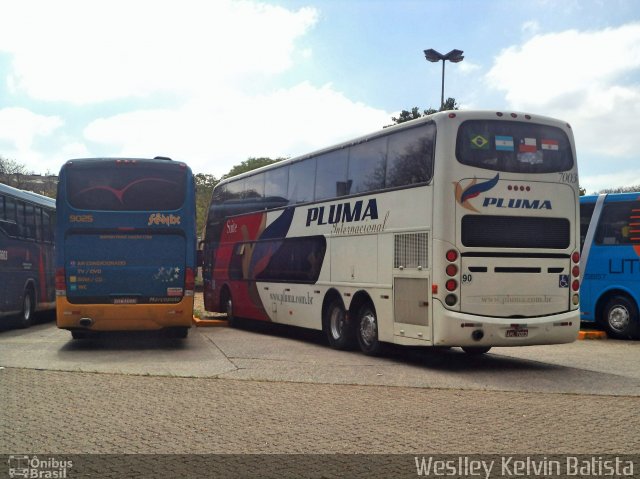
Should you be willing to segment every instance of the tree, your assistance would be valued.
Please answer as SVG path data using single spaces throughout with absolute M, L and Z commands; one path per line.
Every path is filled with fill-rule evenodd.
M 32 175 L 34 172 L 29 171 L 26 166 L 15 161 L 4 158 L 0 156 L 0 182 L 16 188 L 24 189 L 26 184 L 25 175 Z
M 443 107 L 439 110 L 433 108 L 425 109 L 421 114 L 418 106 L 412 108 L 411 111 L 403 110 L 398 117 L 392 117 L 393 124 L 384 126 L 386 127 L 412 120 L 428 115 L 436 113 L 439 111 L 458 110 L 459 106 L 454 98 L 449 97 L 444 103 Z
M 207 214 L 210 200 L 213 189 L 218 182 L 214 175 L 199 173 L 194 175 L 196 190 L 196 208 L 197 228 L 198 234 L 202 231 Z

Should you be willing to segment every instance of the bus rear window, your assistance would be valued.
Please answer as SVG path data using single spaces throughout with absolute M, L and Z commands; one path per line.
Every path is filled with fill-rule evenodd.
M 456 155 L 459 162 L 463 164 L 496 171 L 520 173 L 549 173 L 566 171 L 574 167 L 570 141 L 564 131 L 555 127 L 529 123 L 493 120 L 470 120 L 462 123 L 458 132 L 456 147 Z
M 186 190 L 186 170 L 176 165 L 168 165 L 164 166 L 144 164 L 127 164 L 117 165 L 109 164 L 73 166 L 66 169 L 67 180 L 67 195 L 69 203 L 74 208 L 86 210 L 131 211 L 150 211 L 173 210 L 181 208 L 185 200 Z

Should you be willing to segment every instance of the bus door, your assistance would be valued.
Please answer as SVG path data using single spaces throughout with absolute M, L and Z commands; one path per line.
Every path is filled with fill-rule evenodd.
M 431 279 L 427 253 L 430 231 L 394 234 L 393 300 L 394 316 L 394 336 L 425 340 L 431 342 L 432 338 L 431 301 Z

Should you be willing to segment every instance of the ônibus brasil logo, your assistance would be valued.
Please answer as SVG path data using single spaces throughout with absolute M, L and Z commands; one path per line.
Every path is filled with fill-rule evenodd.
M 475 176 L 467 186 L 463 188 L 461 184 L 463 180 L 453 183 L 455 187 L 455 196 L 456 200 L 462 207 L 475 212 L 479 212 L 469 201 L 484 192 L 488 191 L 494 187 L 495 187 L 499 180 L 499 174 L 497 174 L 493 179 L 479 183 Z

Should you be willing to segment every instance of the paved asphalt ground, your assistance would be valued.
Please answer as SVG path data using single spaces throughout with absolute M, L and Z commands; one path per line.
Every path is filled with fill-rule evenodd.
M 193 328 L 185 342 L 156 335 L 113 335 L 79 343 L 48 321 L 26 330 L 0 331 L 0 455 L 132 454 L 233 454 L 216 477 L 392 477 L 405 474 L 416 476 L 413 455 L 438 454 L 640 454 L 640 398 L 639 343 L 623 341 L 579 341 L 570 345 L 514 349 L 498 348 L 477 359 L 455 350 L 429 351 L 394 348 L 380 359 L 329 349 L 318 333 L 277 327 Z M 139 467 L 114 466 L 112 457 L 102 466 L 87 469 L 92 477 L 172 477 L 183 474 L 189 464 L 195 464 L 194 477 L 205 469 L 213 476 L 209 456 L 182 456 L 169 464 L 162 456 L 136 456 Z M 318 456 L 328 454 L 402 454 L 390 470 L 369 467 L 349 469 L 352 460 L 364 461 L 367 456 Z M 255 458 L 279 458 L 277 472 L 237 469 Z M 347 462 L 332 470 L 326 463 L 344 457 Z M 289 456 L 234 456 L 238 454 L 285 454 Z M 374 456 L 367 464 L 376 464 L 381 456 Z

